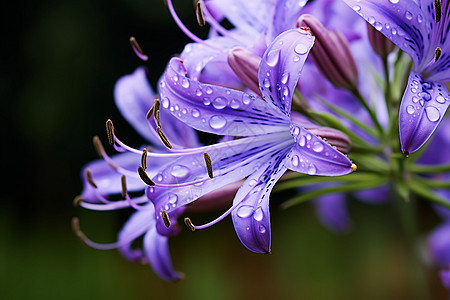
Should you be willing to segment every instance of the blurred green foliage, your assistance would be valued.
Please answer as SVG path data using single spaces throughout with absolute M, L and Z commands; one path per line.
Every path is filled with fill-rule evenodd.
M 134 55 L 128 42 L 129 36 L 135 36 L 150 59 L 145 65 L 149 66 L 151 83 L 155 84 L 170 57 L 181 50 L 188 41 L 174 23 L 163 1 L 125 0 L 104 1 L 68 0 L 64 1 L 21 1 L 21 7 L 2 7 L 2 64 L 0 72 L 2 154 L 3 186 L 0 206 L 0 292 L 2 299 L 165 299 L 280 299 L 420 299 L 423 295 L 414 293 L 423 284 L 432 298 L 438 299 L 445 294 L 433 269 L 424 278 L 415 261 L 411 260 L 396 221 L 388 206 L 376 207 L 350 201 L 350 212 L 354 219 L 353 231 L 346 235 L 335 235 L 323 229 L 316 219 L 312 204 L 306 204 L 284 211 L 272 206 L 273 255 L 259 255 L 249 252 L 239 243 L 229 218 L 210 229 L 193 233 L 186 230 L 170 242 L 175 268 L 186 273 L 186 279 L 177 283 L 167 283 L 157 278 L 147 266 L 127 262 L 115 251 L 99 251 L 85 246 L 72 233 L 69 222 L 74 215 L 80 217 L 82 227 L 93 239 L 104 242 L 113 241 L 128 213 L 101 213 L 72 208 L 72 200 L 81 190 L 79 171 L 84 163 L 96 158 L 90 139 L 96 134 L 104 138 L 104 121 L 112 118 L 122 139 L 134 146 L 142 142 L 139 137 L 121 117 L 113 102 L 113 88 L 116 80 L 143 63 Z M 205 38 L 207 29 L 198 29 L 191 1 L 175 1 L 176 7 L 188 27 Z M 422 227 L 429 230 L 436 221 L 431 211 L 423 209 Z M 203 217 L 209 221 L 214 215 Z M 201 217 L 193 215 L 194 221 Z

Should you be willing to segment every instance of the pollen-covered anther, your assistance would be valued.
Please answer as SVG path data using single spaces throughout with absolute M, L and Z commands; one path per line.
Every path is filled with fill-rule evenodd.
M 196 13 L 197 21 L 199 25 L 199 26 L 203 27 L 206 23 L 203 13 L 202 4 L 200 0 L 197 0 L 196 3 Z
M 172 146 L 167 138 L 163 132 L 161 128 L 162 127 L 157 127 L 156 129 L 158 134 L 160 138 L 163 143 L 167 148 L 172 149 Z
M 98 136 L 94 136 L 93 138 L 93 142 L 94 148 L 97 154 L 101 157 L 103 157 L 103 155 L 105 152 L 104 148 L 99 137 Z
M 208 176 L 211 178 L 213 178 L 214 175 L 213 174 L 212 162 L 211 158 L 208 153 L 205 152 L 204 155 L 204 160 L 206 165 Z
M 186 225 L 191 231 L 195 231 L 195 227 L 193 223 L 192 222 L 189 217 L 186 217 L 184 220 L 184 221 Z
M 436 0 L 434 1 L 435 15 L 435 21 L 437 24 L 440 20 L 441 18 L 441 0 Z
M 86 178 L 86 179 L 91 186 L 97 189 L 97 186 L 93 179 L 91 171 L 88 169 L 87 168 L 85 172 Z
M 155 111 L 155 118 L 157 125 L 157 127 L 161 127 L 160 112 L 160 110 L 159 109 Z
M 435 50 L 435 62 L 440 58 L 442 51 L 443 50 L 439 47 L 438 46 Z
M 144 53 L 135 38 L 136 37 L 130 37 L 129 41 L 130 41 L 131 46 L 133 50 L 138 57 L 144 61 L 146 61 L 148 60 L 148 56 L 144 54 Z
M 154 112 L 160 109 L 160 100 L 158 96 L 159 95 L 155 95 L 154 98 L 154 102 L 152 106 L 147 113 L 146 118 L 149 120 L 152 116 Z
M 122 175 L 121 178 L 121 188 L 122 186 L 121 194 L 123 198 L 126 198 L 127 196 L 127 188 L 126 179 L 125 175 Z
M 166 227 L 169 228 L 171 223 L 170 220 L 168 213 L 167 213 L 164 209 L 161 213 L 162 218 Z
M 79 195 L 75 197 L 73 201 L 73 205 L 74 207 L 78 207 L 83 201 L 83 199 L 81 195 Z
M 115 134 L 114 131 L 114 127 L 113 123 L 109 118 L 106 122 L 106 128 L 108 140 L 108 143 L 112 146 L 113 146 L 115 142 L 115 137 L 114 139 Z
M 147 153 L 148 153 L 146 148 L 145 147 L 142 151 L 141 160 L 141 166 L 144 171 L 147 169 Z
M 138 174 L 143 182 L 148 185 L 151 186 L 155 186 L 155 182 L 152 180 L 141 166 L 138 166 Z
M 357 165 L 356 164 L 352 164 L 351 167 L 352 171 L 356 171 L 357 169 Z

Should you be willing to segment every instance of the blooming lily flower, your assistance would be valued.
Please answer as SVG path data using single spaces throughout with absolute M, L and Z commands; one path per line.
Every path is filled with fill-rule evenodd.
M 407 87 L 404 93 L 399 112 L 399 123 L 401 147 L 404 153 L 411 153 L 417 151 L 429 138 L 441 121 L 450 103 L 450 94 L 444 83 L 450 81 L 450 41 L 449 37 L 450 23 L 450 1 L 442 1 L 422 0 L 418 1 L 396 0 L 375 1 L 369 0 L 343 0 L 359 14 L 394 43 L 402 50 L 411 56 L 414 63 L 414 69 L 410 74 Z
M 237 192 L 231 208 L 215 221 L 201 226 L 195 226 L 188 218 L 187 223 L 192 229 L 201 229 L 207 227 L 231 213 L 237 234 L 241 241 L 249 250 L 260 253 L 270 253 L 271 245 L 269 204 L 269 194 L 275 183 L 287 169 L 312 175 L 323 175 L 334 176 L 348 174 L 357 168 L 345 155 L 331 147 L 328 143 L 291 121 L 290 112 L 292 97 L 304 63 L 314 41 L 309 32 L 299 29 L 293 29 L 280 34 L 270 45 L 264 54 L 259 68 L 258 79 L 263 99 L 244 92 L 223 87 L 205 84 L 192 80 L 186 76 L 186 69 L 179 57 L 171 60 L 160 84 L 161 106 L 169 111 L 180 120 L 195 129 L 219 135 L 229 135 L 243 138 L 182 152 L 173 164 L 164 168 L 153 178 L 154 184 L 147 189 L 147 196 L 154 203 L 158 219 L 162 225 L 157 229 L 163 232 L 163 219 L 165 214 L 194 201 L 202 195 L 233 182 L 248 177 Z M 205 166 L 204 160 L 205 152 L 209 158 Z

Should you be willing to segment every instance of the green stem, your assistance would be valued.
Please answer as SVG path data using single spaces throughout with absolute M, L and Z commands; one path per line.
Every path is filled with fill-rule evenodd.
M 351 91 L 364 108 L 365 108 L 369 115 L 376 128 L 380 134 L 381 135 L 383 135 L 383 129 L 380 124 L 375 113 L 373 109 L 369 107 L 368 103 L 366 102 L 364 98 L 357 89 L 355 89 Z
M 416 173 L 437 173 L 450 172 L 450 164 L 436 165 L 423 165 L 417 164 L 415 165 L 411 165 L 409 168 L 410 171 Z

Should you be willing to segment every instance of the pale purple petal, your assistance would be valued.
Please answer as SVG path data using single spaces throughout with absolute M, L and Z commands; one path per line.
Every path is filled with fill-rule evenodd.
M 400 108 L 399 115 L 399 120 L 400 138 L 403 152 L 408 153 L 416 152 L 428 139 L 441 121 L 450 103 L 450 95 L 445 85 L 434 82 L 426 82 L 421 75 L 412 71 L 408 80 L 408 85 L 405 91 Z
M 340 233 L 348 231 L 350 227 L 351 223 L 347 207 L 347 202 L 346 195 L 342 193 L 337 193 L 335 194 L 331 194 L 319 197 L 314 202 L 316 208 L 316 212 L 321 223 L 328 229 L 334 232 Z
M 391 193 L 390 188 L 387 184 L 376 188 L 363 190 L 355 192 L 354 195 L 358 200 L 364 203 L 371 204 L 383 204 L 389 202 Z
M 154 203 L 156 210 L 156 217 L 158 221 L 158 229 L 162 234 L 164 231 L 163 225 L 160 215 L 163 210 L 170 212 L 179 207 L 190 203 L 203 195 L 246 177 L 275 154 L 284 152 L 292 147 L 294 141 L 289 132 L 281 132 L 245 138 L 201 148 L 197 153 L 184 155 L 180 156 L 178 159 L 174 159 L 171 164 L 161 170 L 153 179 L 158 184 L 178 184 L 191 183 L 187 185 L 178 187 L 149 187 L 147 190 L 147 196 Z M 208 153 L 211 158 L 214 177 L 210 179 L 207 174 L 207 171 L 203 156 L 204 152 Z
M 440 266 L 445 267 L 450 265 L 450 222 L 447 222 L 434 229 L 430 235 L 428 239 L 428 243 L 432 258 L 435 263 Z
M 323 140 L 303 128 L 293 125 L 291 131 L 296 141 L 295 145 L 289 154 L 285 164 L 286 167 L 294 171 L 311 175 L 337 176 L 347 174 L 353 171 L 352 168 L 354 166 L 347 156 L 336 150 Z
M 186 70 L 181 60 L 173 57 L 169 64 L 160 85 L 161 106 L 187 125 L 199 130 L 220 135 L 249 136 L 286 130 L 290 120 L 274 106 L 257 97 L 237 90 L 201 83 L 186 77 Z
M 269 196 L 272 189 L 278 179 L 283 175 L 286 170 L 283 163 L 287 150 L 278 152 L 269 162 L 262 166 L 250 176 L 246 180 L 236 194 L 233 204 L 239 204 L 232 212 L 233 223 L 237 234 L 241 242 L 250 250 L 257 253 L 269 253 L 271 250 L 271 234 L 269 204 Z
M 276 106 L 285 114 L 289 117 L 292 98 L 305 61 L 314 42 L 314 37 L 306 31 L 299 29 L 293 29 L 282 33 L 270 44 L 263 57 L 260 66 L 258 74 L 259 85 L 264 99 L 269 103 L 273 103 Z
M 406 0 L 394 1 L 388 1 L 368 0 L 364 1 L 350 0 L 343 0 L 352 8 L 378 30 L 381 32 L 401 49 L 410 55 L 414 62 L 416 71 L 421 72 L 428 63 L 434 56 L 434 51 L 435 47 L 433 41 L 434 36 L 433 32 L 435 24 L 434 17 L 427 12 L 431 9 L 434 13 L 434 8 L 431 1 L 426 2 L 431 4 L 431 8 L 426 5 L 422 8 L 413 1 Z
M 273 12 L 272 24 L 269 28 L 269 37 L 271 41 L 277 36 L 283 32 L 289 29 L 295 28 L 297 20 L 301 13 L 302 9 L 305 5 L 307 1 L 305 0 L 292 0 L 288 1 L 284 0 L 277 0 Z
M 174 281 L 178 280 L 182 278 L 182 274 L 174 270 L 172 264 L 168 246 L 168 237 L 159 235 L 155 227 L 153 227 L 145 234 L 143 242 L 144 250 L 149 261 L 149 263 L 155 273 L 160 277 L 165 280 L 170 281 Z

